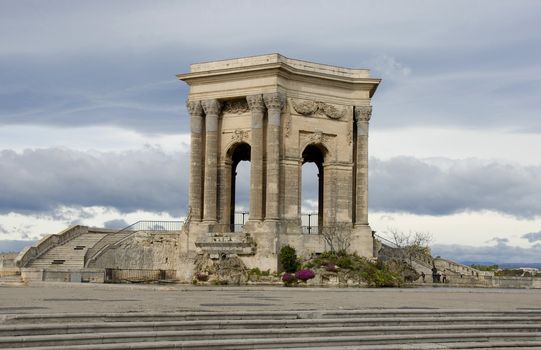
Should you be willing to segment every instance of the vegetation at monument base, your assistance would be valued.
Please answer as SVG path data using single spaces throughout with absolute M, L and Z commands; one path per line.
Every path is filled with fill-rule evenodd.
M 342 285 L 354 284 L 359 285 L 364 285 L 376 287 L 394 287 L 401 286 L 404 280 L 398 272 L 391 269 L 385 264 L 381 262 L 375 263 L 368 260 L 355 254 L 349 254 L 343 251 L 337 252 L 325 252 L 308 260 L 303 263 L 303 268 L 311 269 L 315 269 L 316 275 L 320 275 L 322 284 L 328 283 Z
M 354 254 L 347 253 L 345 248 L 350 245 L 349 235 L 345 234 L 337 235 L 338 230 L 328 230 L 325 240 L 334 244 L 326 244 L 331 250 L 318 254 L 314 254 L 308 258 L 299 258 L 295 249 L 288 245 L 282 247 L 278 255 L 279 271 L 275 272 L 268 270 L 262 271 L 256 267 L 249 270 L 238 257 L 231 257 L 224 259 L 212 260 L 208 254 L 204 254 L 196 259 L 194 284 L 231 284 L 264 283 L 276 284 L 281 282 L 286 286 L 294 286 L 306 284 L 317 286 L 359 286 L 382 287 L 396 287 L 401 286 L 405 283 L 417 280 L 420 276 L 411 264 L 412 259 L 421 255 L 430 255 L 426 237 L 418 234 L 414 235 L 412 240 L 409 236 L 395 235 L 397 246 L 379 250 L 380 256 L 376 262 Z

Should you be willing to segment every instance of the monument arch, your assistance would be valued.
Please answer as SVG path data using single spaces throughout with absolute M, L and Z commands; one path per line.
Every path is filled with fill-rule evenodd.
M 352 230 L 351 250 L 363 256 L 371 257 L 373 244 L 372 231 L 368 223 L 368 126 L 372 111 L 370 103 L 380 81 L 370 77 L 369 70 L 345 68 L 292 59 L 276 54 L 192 64 L 189 73 L 177 75 L 190 86 L 187 105 L 191 121 L 191 149 L 189 202 L 190 212 L 188 251 L 207 252 L 216 257 L 223 253 L 240 256 L 248 266 L 276 269 L 278 250 L 285 244 L 293 245 L 301 256 L 325 251 L 324 240 L 318 235 L 303 235 L 301 216 L 302 164 L 313 161 L 318 167 L 318 225 L 347 224 Z M 249 220 L 238 233 L 231 229 L 235 221 L 235 168 L 240 160 L 250 160 Z M 240 249 L 237 244 L 225 244 L 248 236 L 255 243 L 251 249 Z

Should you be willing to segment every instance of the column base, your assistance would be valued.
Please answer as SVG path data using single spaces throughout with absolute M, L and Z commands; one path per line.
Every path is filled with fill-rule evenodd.
M 374 245 L 374 240 L 372 235 L 372 231 L 371 227 L 367 224 L 354 224 L 352 231 L 351 244 L 348 250 L 353 253 L 354 252 L 361 256 L 372 259 L 375 258 Z

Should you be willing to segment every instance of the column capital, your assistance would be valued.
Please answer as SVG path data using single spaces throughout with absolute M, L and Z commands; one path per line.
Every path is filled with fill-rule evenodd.
M 354 112 L 355 120 L 358 121 L 363 121 L 367 122 L 370 120 L 372 112 L 372 107 L 370 106 L 354 106 Z
M 246 100 L 251 111 L 255 111 L 262 112 L 265 110 L 265 104 L 263 99 L 263 95 L 259 94 L 255 95 L 252 95 L 246 96 Z
M 206 115 L 219 115 L 221 111 L 222 105 L 217 99 L 208 99 L 210 100 L 206 100 L 202 101 L 202 107 Z
M 277 92 L 278 93 L 273 93 L 263 94 L 263 96 L 264 102 L 268 110 L 277 110 L 275 109 L 281 110 L 284 108 L 285 104 L 285 94 Z
M 200 101 L 199 100 L 195 101 L 186 100 L 186 106 L 190 115 L 193 116 L 202 116 L 203 112 L 202 106 Z

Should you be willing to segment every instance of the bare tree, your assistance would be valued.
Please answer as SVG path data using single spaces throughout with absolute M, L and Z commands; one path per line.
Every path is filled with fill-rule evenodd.
M 431 257 L 431 252 L 429 244 L 432 240 L 432 236 L 430 233 L 422 232 L 417 232 L 417 231 L 406 233 L 399 231 L 395 228 L 387 229 L 387 233 L 391 235 L 393 243 L 395 244 L 403 259 L 411 261 L 415 258 L 422 258 L 422 259 Z
M 331 225 L 322 227 L 321 234 L 326 242 L 327 246 L 331 252 L 338 252 L 347 251 L 351 244 L 352 238 L 352 230 L 350 226 L 346 223 L 336 223 Z

